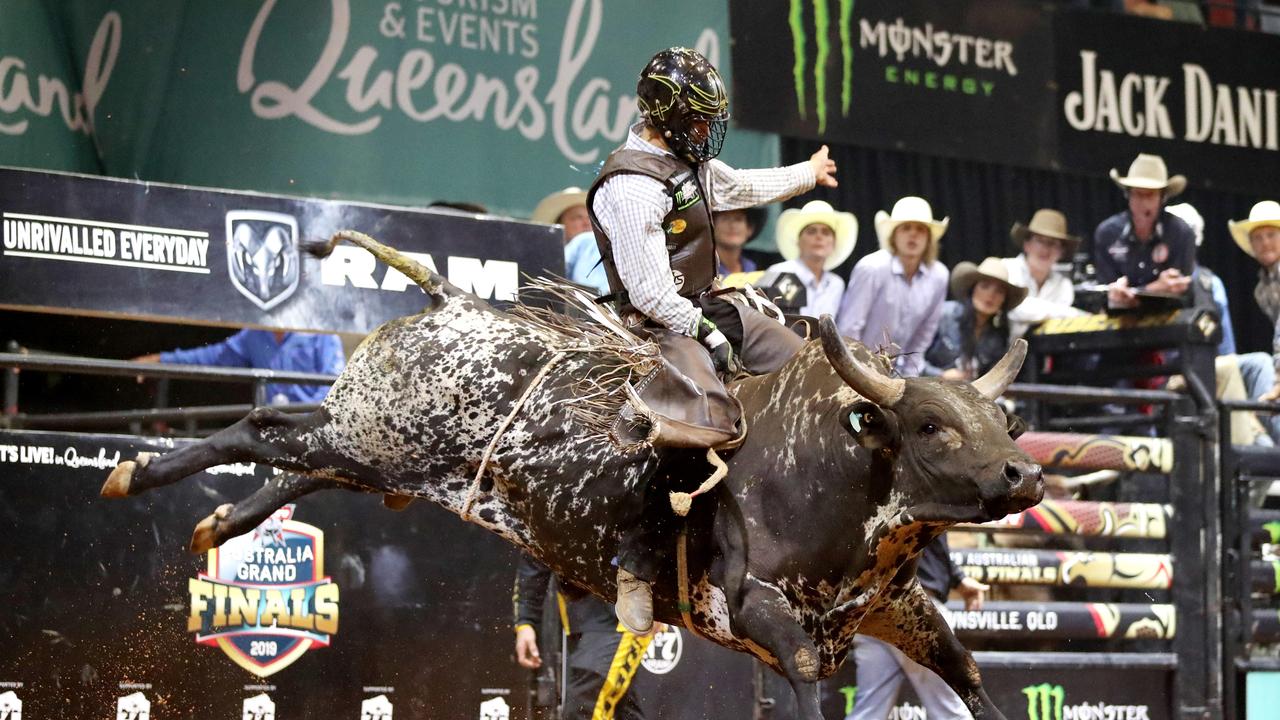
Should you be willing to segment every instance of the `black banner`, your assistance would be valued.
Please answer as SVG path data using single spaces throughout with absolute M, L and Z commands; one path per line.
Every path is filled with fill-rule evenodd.
M 456 285 L 487 300 L 512 301 L 524 275 L 563 274 L 562 235 L 558 228 L 495 218 L 405 208 L 204 189 L 75 175 L 0 168 L 0 238 L 0 307 L 241 327 L 363 333 L 388 320 L 423 310 L 422 292 L 402 274 L 383 265 L 362 249 L 342 244 L 323 262 L 300 250 L 303 242 L 328 239 L 336 230 L 355 229 L 412 254 Z
M 731 97 L 734 115 L 744 126 L 791 136 L 1015 165 L 1102 175 L 1115 166 L 1123 172 L 1139 151 L 1164 155 L 1172 173 L 1186 174 L 1193 185 L 1269 194 L 1280 171 L 1280 106 L 1280 38 L 1263 34 L 1195 26 L 1016 0 L 990 0 L 944 3 L 921 0 L 821 0 L 816 2 L 756 3 L 735 0 L 730 4 L 734 65 L 739 68 Z
M 328 718 L 396 717 L 465 720 L 525 718 L 530 673 L 514 664 L 511 597 L 516 551 L 496 537 L 425 501 L 396 514 L 384 508 L 379 497 L 348 492 L 323 492 L 300 499 L 277 524 L 265 523 L 251 535 L 280 534 L 285 543 L 247 553 L 230 540 L 215 558 L 195 556 L 184 550 L 195 524 L 220 504 L 242 499 L 273 475 L 272 468 L 248 463 L 219 467 L 135 498 L 108 501 L 97 497 L 101 483 L 115 463 L 141 451 L 164 452 L 190 442 L 110 435 L 0 431 L 0 669 L 0 698 L 11 692 L 29 718 L 116 718 L 119 707 L 150 707 L 152 718 L 242 718 L 250 708 L 274 707 L 279 718 Z M 752 658 L 672 629 L 653 641 L 633 682 L 649 717 L 681 719 L 751 716 Z M 237 613 L 269 612 L 279 599 L 273 629 L 236 634 Z M 230 557 L 237 560 L 234 576 L 222 579 Z

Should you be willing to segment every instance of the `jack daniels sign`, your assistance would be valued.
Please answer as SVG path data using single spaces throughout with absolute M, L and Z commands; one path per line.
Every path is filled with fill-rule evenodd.
M 1186 174 L 1194 185 L 1259 194 L 1272 193 L 1280 165 L 1280 38 L 1265 34 L 1213 28 L 1015 0 L 990 0 L 938 3 L 925 0 L 821 0 L 811 3 L 754 3 L 730 1 L 734 63 L 751 82 L 735 84 L 732 99 L 734 117 L 746 127 L 793 136 L 952 157 L 1105 176 L 1110 167 L 1124 167 L 1139 151 L 1163 155 L 1172 172 Z
M 384 321 L 422 311 L 424 296 L 406 276 L 382 264 L 364 250 L 344 242 L 322 261 L 303 251 L 303 243 L 325 240 L 343 228 L 363 232 L 416 258 L 464 290 L 498 304 L 513 301 L 524 277 L 564 273 L 560 228 L 486 216 L 209 189 L 0 167 L 0 308 L 242 327 L 365 334 Z

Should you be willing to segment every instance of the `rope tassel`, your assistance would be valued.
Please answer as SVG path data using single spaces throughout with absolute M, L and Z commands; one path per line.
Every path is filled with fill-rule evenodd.
M 670 501 L 673 512 L 679 516 L 683 517 L 687 515 L 691 507 L 692 499 L 697 496 L 705 493 L 714 488 L 727 473 L 727 466 L 719 457 L 714 448 L 708 448 L 706 458 L 707 462 L 715 468 L 712 474 L 692 493 L 676 492 L 670 492 Z

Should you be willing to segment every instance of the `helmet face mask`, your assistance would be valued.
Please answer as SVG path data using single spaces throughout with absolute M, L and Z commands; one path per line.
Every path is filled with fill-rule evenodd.
M 672 151 L 686 161 L 696 164 L 715 158 L 722 149 L 729 117 L 727 92 L 719 72 L 701 54 L 686 48 L 673 48 L 657 53 L 642 72 L 637 87 L 638 104 L 645 120 L 660 133 Z

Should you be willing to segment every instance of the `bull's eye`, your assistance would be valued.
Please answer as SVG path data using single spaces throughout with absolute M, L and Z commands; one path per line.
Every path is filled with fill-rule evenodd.
M 937 433 L 939 429 L 935 424 L 930 423 L 926 423 L 920 427 L 919 432 L 924 435 L 933 435 Z

